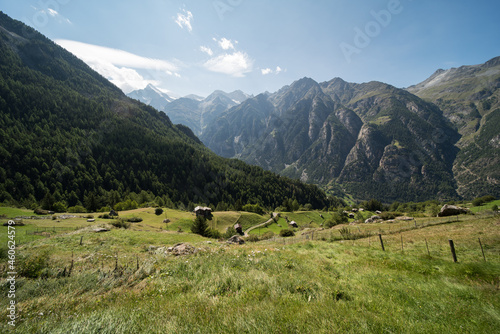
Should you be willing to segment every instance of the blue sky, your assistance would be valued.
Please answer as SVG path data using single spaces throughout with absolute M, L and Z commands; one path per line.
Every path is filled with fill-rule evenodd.
M 381 81 L 400 87 L 406 87 L 424 80 L 437 69 L 482 63 L 500 54 L 500 2 L 496 0 L 459 1 L 455 0 L 308 0 L 199 0 L 195 1 L 143 0 L 138 1 L 122 0 L 0 0 L 0 10 L 14 18 L 23 21 L 74 53 L 126 92 L 145 87 L 149 82 L 166 91 L 179 95 L 196 94 L 205 96 L 218 89 L 230 92 L 238 88 L 252 95 L 267 91 L 273 92 L 305 76 L 320 82 L 339 77 L 351 82 Z

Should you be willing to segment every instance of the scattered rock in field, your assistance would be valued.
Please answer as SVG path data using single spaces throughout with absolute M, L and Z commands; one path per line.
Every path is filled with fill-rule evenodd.
M 396 220 L 400 220 L 407 221 L 414 220 L 414 218 L 412 217 L 404 216 L 400 216 L 395 218 Z
M 148 247 L 148 251 L 151 252 L 155 252 L 159 247 L 157 246 L 151 245 Z
M 167 251 L 169 253 L 176 256 L 192 254 L 196 252 L 196 248 L 191 245 L 187 243 L 180 243 L 168 248 Z
M 102 228 L 94 228 L 93 231 L 97 233 L 106 232 L 110 231 L 110 229 L 104 228 L 100 227 Z
M 244 239 L 237 235 L 235 235 L 233 236 L 227 240 L 227 243 L 234 244 L 243 244 L 245 243 Z
M 464 208 L 452 205 L 447 205 L 447 204 L 443 206 L 438 214 L 438 217 L 444 217 L 462 214 L 466 214 L 470 212 L 469 209 Z

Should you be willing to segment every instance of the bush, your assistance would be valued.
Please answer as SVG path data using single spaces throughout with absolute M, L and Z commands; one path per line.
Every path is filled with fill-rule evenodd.
M 264 210 L 260 205 L 256 204 L 247 204 L 242 207 L 243 212 L 244 211 L 251 212 L 261 215 L 264 214 Z
M 159 216 L 163 213 L 163 209 L 161 208 L 156 208 L 155 211 L 155 215 Z
M 338 212 L 333 213 L 332 217 L 325 222 L 324 225 L 325 227 L 330 228 L 337 225 L 346 223 L 349 221 L 348 220 L 347 216 L 344 215 L 340 209 Z
M 87 213 L 87 211 L 84 207 L 80 205 L 76 205 L 76 206 L 69 207 L 67 210 L 68 213 Z
M 37 254 L 32 254 L 29 256 L 24 256 L 20 257 L 16 263 L 18 267 L 17 266 L 18 275 L 29 278 L 38 278 L 41 274 L 44 269 L 48 268 L 49 259 L 49 255 L 48 251 L 44 251 Z
M 252 234 L 253 235 L 249 235 L 246 239 L 246 241 L 251 242 L 258 242 L 260 240 L 258 235 Z
M 111 223 L 114 227 L 127 229 L 130 228 L 131 224 L 131 223 L 126 221 L 122 219 L 117 219 L 119 220 L 116 220 Z
M 274 232 L 270 231 L 267 232 L 262 235 L 261 234 L 260 240 L 267 240 L 273 238 L 275 236 Z
M 66 212 L 67 208 L 66 204 L 65 204 L 62 202 L 56 202 L 53 206 L 54 211 L 60 213 Z
M 115 212 L 116 211 L 120 211 L 133 210 L 138 208 L 138 203 L 135 201 L 129 199 L 125 201 L 117 203 L 114 207 Z
M 47 215 L 50 213 L 46 210 L 44 210 L 40 208 L 36 208 L 34 211 L 35 214 L 40 215 Z
M 227 228 L 225 233 L 224 233 L 222 237 L 225 239 L 228 239 L 235 235 L 238 235 L 238 233 L 233 226 L 231 226 Z
M 128 218 L 127 221 L 127 222 L 134 223 L 142 222 L 143 220 L 142 218 L 138 217 L 130 217 L 132 218 Z
M 279 235 L 282 237 L 290 237 L 295 236 L 295 232 L 294 234 L 293 230 L 289 229 L 281 229 Z
M 101 214 L 103 215 L 99 215 L 98 218 L 103 219 L 109 219 L 113 218 L 108 215 L 110 214 Z
M 472 204 L 475 206 L 480 206 L 484 204 L 495 200 L 496 198 L 490 195 L 485 196 L 481 197 L 480 197 L 473 200 Z
M 205 233 L 205 236 L 209 238 L 217 239 L 221 239 L 222 238 L 222 234 L 217 230 L 216 229 L 208 228 Z

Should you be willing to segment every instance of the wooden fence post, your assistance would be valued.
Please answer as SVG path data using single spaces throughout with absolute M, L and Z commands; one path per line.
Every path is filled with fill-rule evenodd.
M 383 242 L 382 236 L 379 232 L 379 237 L 381 245 L 383 251 L 385 251 L 384 245 Z
M 458 262 L 456 254 L 453 240 L 449 239 L 449 243 L 453 258 L 453 259 L 455 263 Z
M 403 237 L 401 233 L 401 249 L 403 253 L 404 251 Z
M 427 248 L 428 255 L 430 258 L 430 253 L 428 243 L 426 238 L 425 237 L 426 248 Z
M 80 247 L 83 243 L 83 236 L 81 236 L 80 243 Z
M 480 238 L 478 238 L 479 244 L 481 248 L 482 253 L 484 261 L 486 262 L 485 254 L 484 251 Z

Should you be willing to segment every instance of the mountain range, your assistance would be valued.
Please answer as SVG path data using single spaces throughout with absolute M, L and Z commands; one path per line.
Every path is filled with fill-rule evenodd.
M 381 82 L 349 83 L 339 78 L 320 84 L 309 78 L 301 79 L 272 94 L 261 94 L 225 111 L 207 127 L 200 137 L 207 146 L 221 156 L 237 158 L 283 175 L 324 186 L 339 194 L 344 191 L 356 198 L 367 199 L 374 197 L 387 201 L 416 201 L 435 199 L 471 198 L 485 194 L 500 196 L 500 153 L 499 116 L 500 58 L 495 58 L 483 64 L 438 71 L 424 82 L 406 89 L 400 89 Z
M 152 106 L 158 110 L 166 113 L 175 124 L 181 124 L 189 127 L 197 136 L 201 135 L 208 123 L 219 117 L 221 113 L 232 107 L 237 105 L 249 98 L 250 96 L 239 90 L 229 93 L 219 90 L 217 90 L 205 98 L 195 95 L 189 95 L 181 98 L 175 99 L 150 84 L 144 89 L 131 92 L 127 96 Z
M 92 211 L 122 201 L 140 199 L 139 203 L 153 203 L 178 207 L 194 207 L 194 202 L 224 209 L 239 209 L 246 203 L 259 204 L 264 207 L 274 208 L 289 200 L 322 208 L 330 205 L 325 193 L 315 186 L 280 176 L 240 161 L 221 158 L 206 148 L 187 126 L 174 125 L 166 114 L 126 96 L 123 92 L 76 57 L 33 29 L 0 12 L 0 201 L 30 207 L 41 204 L 45 209 L 81 205 Z

